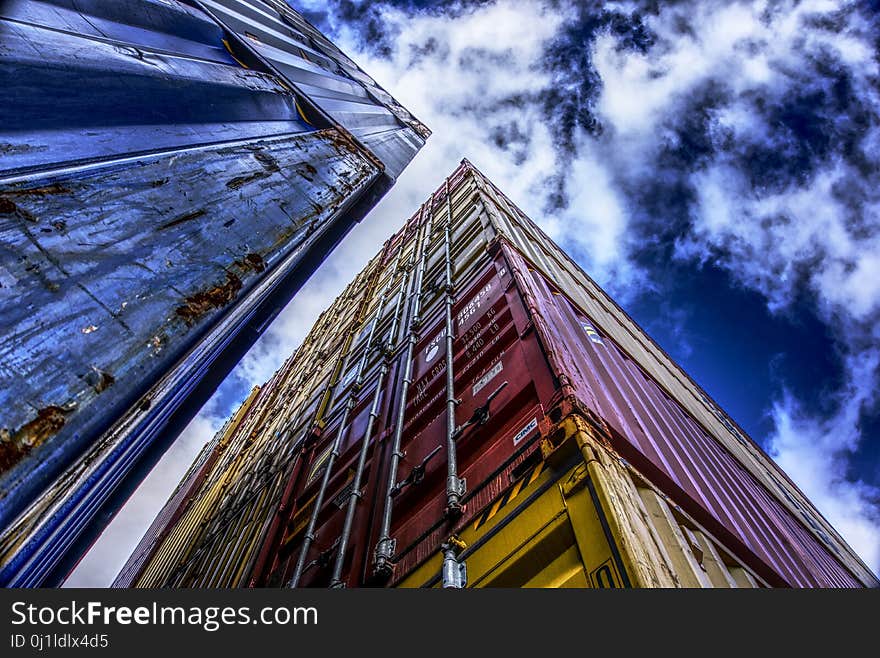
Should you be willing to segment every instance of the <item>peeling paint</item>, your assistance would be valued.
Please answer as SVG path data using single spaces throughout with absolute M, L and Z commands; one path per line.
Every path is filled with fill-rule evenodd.
M 264 272 L 266 266 L 263 258 L 258 253 L 250 253 L 245 255 L 243 259 L 234 262 L 242 271 Z
M 312 165 L 307 162 L 302 162 L 295 166 L 294 169 L 295 172 L 309 182 L 313 181 L 315 175 L 317 171 Z
M 115 383 L 115 379 L 113 375 L 94 366 L 93 365 L 90 371 L 85 378 L 86 380 L 96 393 L 101 393 Z
M 63 427 L 66 421 L 66 416 L 73 408 L 69 405 L 63 407 L 55 405 L 50 405 L 39 410 L 34 418 L 14 432 L 4 429 L 0 438 L 0 471 L 5 471 L 12 467 L 34 448 L 38 446 L 55 434 Z

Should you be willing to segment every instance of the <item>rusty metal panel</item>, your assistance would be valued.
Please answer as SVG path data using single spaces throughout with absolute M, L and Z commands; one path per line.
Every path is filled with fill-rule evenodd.
M 183 355 L 209 327 L 217 325 L 228 308 L 254 296 L 281 271 L 293 266 L 352 196 L 370 185 L 379 173 L 369 161 L 329 129 L 290 137 L 203 148 L 80 169 L 66 174 L 0 186 L 0 197 L 8 203 L 3 241 L 6 283 L 2 291 L 3 325 L 8 333 L 0 355 L 9 382 L 0 394 L 3 405 L 3 426 L 10 429 L 4 445 L 4 503 L 50 482 L 54 466 L 68 462 L 89 444 L 85 442 L 111 425 L 124 407 L 144 394 L 143 385 L 173 370 Z M 124 436 L 109 437 L 61 480 L 61 490 L 93 474 L 92 463 L 109 463 Z M 43 522 L 47 499 L 41 499 L 4 539 L 13 543 Z M 169 392 L 153 391 L 141 414 L 149 412 L 154 398 L 165 398 Z M 193 355 L 180 371 L 183 378 L 192 370 Z M 170 200 L 190 199 L 185 209 Z M 173 381 L 161 388 L 175 389 Z
M 0 3 L 0 80 L 7 101 L 0 106 L 0 324 L 2 328 L 0 413 L 0 583 L 26 585 L 58 582 L 194 412 L 316 266 L 390 186 L 430 133 L 383 91 L 362 91 L 362 102 L 379 114 L 391 112 L 402 136 L 389 150 L 371 151 L 356 115 L 324 111 L 321 83 L 303 90 L 257 52 L 255 40 L 226 26 L 203 3 L 174 0 L 41 0 L 15 1 Z M 340 88 L 363 89 L 374 82 L 286 6 L 278 13 L 260 0 L 234 3 L 243 14 L 277 17 L 313 45 L 303 61 L 341 63 L 335 79 Z

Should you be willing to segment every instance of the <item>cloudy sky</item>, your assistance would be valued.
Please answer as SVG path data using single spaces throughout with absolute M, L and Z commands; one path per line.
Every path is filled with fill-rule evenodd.
M 462 157 L 467 157 L 537 221 L 774 457 L 871 566 L 880 572 L 880 321 L 880 6 L 877 1 L 655 2 L 480 1 L 432 2 L 291 1 L 435 133 L 383 202 L 347 238 L 234 371 L 84 559 L 68 585 L 108 585 L 201 446 L 256 383 L 265 381 L 301 341 L 314 319 Z

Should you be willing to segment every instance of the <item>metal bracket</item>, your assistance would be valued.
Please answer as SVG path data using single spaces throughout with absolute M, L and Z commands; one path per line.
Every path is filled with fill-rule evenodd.
M 308 572 L 311 568 L 317 567 L 321 569 L 325 569 L 330 565 L 332 557 L 336 550 L 336 543 L 331 547 L 323 551 L 313 560 L 306 565 L 303 569 L 303 573 Z
M 466 479 L 453 476 L 447 477 L 447 492 L 451 493 L 461 498 L 464 496 L 467 490 Z
M 375 552 L 376 561 L 390 561 L 396 551 L 396 539 L 388 537 L 387 538 L 380 540 L 377 545 Z
M 489 395 L 484 405 L 475 409 L 470 419 L 462 425 L 456 428 L 452 438 L 457 439 L 464 431 L 467 428 L 471 426 L 482 426 L 490 419 L 490 404 L 509 383 L 505 380 L 498 388 Z
M 467 573 L 466 562 L 458 559 L 459 554 L 466 548 L 466 544 L 457 535 L 453 535 L 440 547 L 443 554 L 442 575 L 442 587 L 457 589 L 465 588 L 467 584 Z
M 441 446 L 438 446 L 433 450 L 417 465 L 413 468 L 404 480 L 397 483 L 391 491 L 391 496 L 395 497 L 406 487 L 412 485 L 418 485 L 423 481 L 428 463 L 441 450 Z

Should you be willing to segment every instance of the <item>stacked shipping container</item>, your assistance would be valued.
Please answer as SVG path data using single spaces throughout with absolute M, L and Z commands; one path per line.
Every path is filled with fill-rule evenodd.
M 117 581 L 118 586 L 594 586 L 792 587 L 876 585 L 876 578 L 789 480 L 658 346 L 527 217 L 465 160 L 320 318 L 304 343 L 249 404 L 226 447 L 182 505 L 177 497 L 168 503 L 178 521 L 156 524 Z
M 46 0 L 14 1 L 0 4 L 0 81 L 6 97 L 0 108 L 0 359 L 3 381 L 0 392 L 0 584 L 26 586 L 59 582 L 152 464 L 315 267 L 388 188 L 424 142 L 429 131 L 287 4 L 270 0 Z

